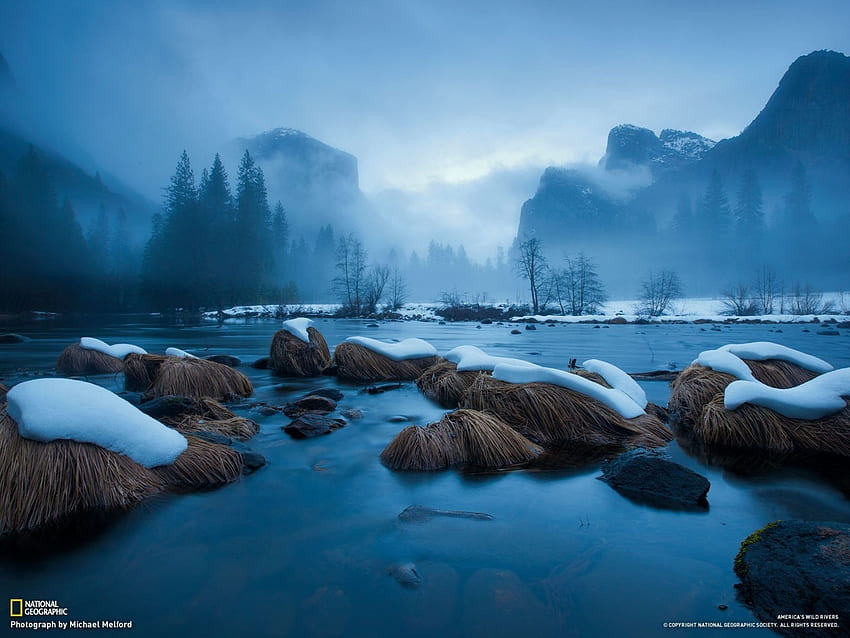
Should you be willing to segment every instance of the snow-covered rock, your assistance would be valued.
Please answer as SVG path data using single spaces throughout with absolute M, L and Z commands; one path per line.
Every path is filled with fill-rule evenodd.
M 129 354 L 147 354 L 147 351 L 138 346 L 132 344 L 122 343 L 110 345 L 99 339 L 90 337 L 84 337 L 80 339 L 80 347 L 84 349 L 95 350 L 122 360 Z
M 847 405 L 843 396 L 850 396 L 850 368 L 844 368 L 821 374 L 812 380 L 788 389 L 773 388 L 757 381 L 736 381 L 727 386 L 724 395 L 724 405 L 726 409 L 733 410 L 745 403 L 766 407 L 787 417 L 808 420 L 818 420 L 841 410 Z
M 309 343 L 310 339 L 309 340 L 308 328 L 315 322 L 308 318 L 301 317 L 289 320 L 283 322 L 282 329 L 296 337 L 305 343 Z
M 575 374 L 541 366 L 529 367 L 512 365 L 503 363 L 496 366 L 492 373 L 494 378 L 511 383 L 528 383 L 537 382 L 554 384 L 594 398 L 621 415 L 624 419 L 631 419 L 644 414 L 644 410 L 633 399 L 623 392 L 617 389 L 608 388 Z
M 105 388 L 79 380 L 47 378 L 27 381 L 14 386 L 7 394 L 7 413 L 17 423 L 21 437 L 46 442 L 61 439 L 68 439 L 84 443 L 91 443 L 127 456 L 148 468 L 172 463 L 187 448 L 187 440 L 181 434 L 157 421 Z
M 435 347 L 429 343 L 419 338 L 409 338 L 399 342 L 393 343 L 389 343 L 366 337 L 360 336 L 352 336 L 344 341 L 356 344 L 373 351 L 394 361 L 399 361 L 429 357 L 438 355 Z
M 637 404 L 642 408 L 645 408 L 648 402 L 645 392 L 635 380 L 620 368 L 610 363 L 600 360 L 595 359 L 585 360 L 582 365 L 585 370 L 598 374 L 613 388 L 619 390 L 627 395 Z
M 444 357 L 447 360 L 457 364 L 457 371 L 491 371 L 498 365 L 503 363 L 520 366 L 537 367 L 537 365 L 523 360 L 513 358 L 492 356 L 487 354 L 475 346 L 469 345 L 462 345 L 454 348 L 446 353 Z

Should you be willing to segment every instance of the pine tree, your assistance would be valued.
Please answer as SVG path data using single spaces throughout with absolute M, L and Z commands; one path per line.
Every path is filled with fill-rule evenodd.
M 742 174 L 737 200 L 737 205 L 735 213 L 735 235 L 739 244 L 736 253 L 741 261 L 746 256 L 751 265 L 761 261 L 762 243 L 765 229 L 762 192 L 755 170 L 749 169 Z
M 234 284 L 232 273 L 236 265 L 234 233 L 235 227 L 233 200 L 226 170 L 217 152 L 210 170 L 204 170 L 198 194 L 199 213 L 201 224 L 197 239 L 203 243 L 202 257 L 203 287 L 203 305 L 221 308 L 235 302 L 232 295 Z
M 270 236 L 270 214 L 263 171 L 246 150 L 241 161 L 238 172 L 236 222 L 234 234 L 236 242 L 236 265 L 234 272 L 241 274 L 239 290 L 240 295 L 245 302 L 261 301 L 264 294 L 268 294 L 273 265 Z

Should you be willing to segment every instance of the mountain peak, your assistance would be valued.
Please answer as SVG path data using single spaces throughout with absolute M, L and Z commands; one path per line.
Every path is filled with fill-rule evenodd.
M 764 152 L 788 151 L 808 153 L 819 156 L 831 156 L 850 157 L 850 119 L 847 114 L 850 101 L 850 58 L 839 52 L 820 50 L 800 57 L 791 64 L 764 108 L 738 138 L 753 150 Z
M 691 131 L 683 131 L 672 129 L 663 129 L 659 138 L 652 130 L 629 124 L 622 124 L 612 128 L 609 132 L 606 153 L 599 163 L 607 170 L 626 169 L 643 166 L 648 166 L 655 173 L 687 164 L 701 159 L 704 154 L 714 146 L 715 142 Z

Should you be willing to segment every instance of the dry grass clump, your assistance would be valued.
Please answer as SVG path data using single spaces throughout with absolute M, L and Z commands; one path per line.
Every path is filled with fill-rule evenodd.
M 711 445 L 763 451 L 767 453 L 781 455 L 815 453 L 850 456 L 850 405 L 846 404 L 841 411 L 818 420 L 806 420 L 789 418 L 765 407 L 744 404 L 733 410 L 728 410 L 724 407 L 723 396 L 718 396 L 705 407 L 698 422 L 694 426 L 693 435 L 707 445 Z
M 57 372 L 63 375 L 74 376 L 81 376 L 121 372 L 124 368 L 124 362 L 118 358 L 96 350 L 82 348 L 78 342 L 68 346 L 62 351 L 57 359 L 56 366 Z
M 16 423 L 3 410 L 0 414 L 0 534 L 30 530 L 61 521 L 75 514 L 88 511 L 104 511 L 129 507 L 162 489 L 164 484 L 157 474 L 123 455 L 92 444 L 66 440 L 40 442 L 21 437 Z
M 471 410 L 459 410 L 446 414 L 439 422 L 430 424 L 425 427 L 411 426 L 401 431 L 381 454 L 381 461 L 391 469 L 411 471 L 436 470 L 463 464 L 492 469 L 513 466 L 529 462 L 542 453 L 542 449 L 515 431 L 493 415 Z
M 144 392 L 148 390 L 153 383 L 158 373 L 160 366 L 169 358 L 164 355 L 130 353 L 124 360 L 125 391 Z
M 189 445 L 172 464 L 155 467 L 151 470 L 165 484 L 172 487 L 189 490 L 210 489 L 234 481 L 242 475 L 243 463 L 241 454 L 231 447 L 211 442 L 190 435 L 186 437 Z
M 217 399 L 227 399 L 233 396 L 247 397 L 253 393 L 253 386 L 246 376 L 231 367 L 208 360 L 191 358 L 166 357 L 165 361 L 160 364 L 152 383 L 144 392 L 148 398 L 172 395 L 183 396 L 198 399 L 205 397 Z
M 487 373 L 483 371 L 464 371 L 458 372 L 456 364 L 445 359 L 440 358 L 436 363 L 428 368 L 416 379 L 416 383 L 422 393 L 427 397 L 445 408 L 457 408 L 466 392 L 478 376 Z
M 309 344 L 287 331 L 281 329 L 275 333 L 270 349 L 270 367 L 275 373 L 286 376 L 308 377 L 319 376 L 331 364 L 331 356 L 327 343 L 320 331 L 313 327 L 308 327 Z
M 694 363 L 683 370 L 672 383 L 672 391 L 668 406 L 673 421 L 678 425 L 692 426 L 699 422 L 704 408 L 718 396 L 722 394 L 735 377 Z M 744 360 L 757 380 L 772 387 L 784 389 L 790 388 L 815 378 L 818 374 L 789 362 L 774 360 L 757 361 L 753 360 Z
M 173 427 L 183 434 L 190 434 L 196 432 L 209 432 L 240 440 L 245 440 L 249 439 L 259 432 L 259 425 L 251 419 L 239 416 L 215 400 L 208 398 L 202 398 L 195 401 L 194 409 L 189 413 L 167 418 L 161 419 L 163 423 Z
M 358 344 L 350 342 L 342 342 L 335 348 L 334 357 L 334 362 L 337 367 L 338 376 L 343 379 L 366 382 L 381 381 L 408 381 L 417 379 L 425 370 L 437 363 L 438 359 L 437 355 L 399 361 L 395 361 Z
M 588 396 L 557 385 L 545 383 L 529 383 L 511 384 L 482 375 L 475 380 L 462 402 L 462 407 L 493 413 L 528 438 L 545 446 L 578 443 L 597 446 L 614 444 L 639 445 L 647 447 L 664 447 L 673 437 L 672 432 L 656 417 L 646 414 L 633 419 L 626 419 L 600 402 Z

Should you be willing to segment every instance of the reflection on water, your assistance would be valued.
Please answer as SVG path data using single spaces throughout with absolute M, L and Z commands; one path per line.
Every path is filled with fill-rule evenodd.
M 675 442 L 667 449 L 674 459 L 710 478 L 709 512 L 698 514 L 659 510 L 629 502 L 597 478 L 600 458 L 583 466 L 567 452 L 551 455 L 526 471 L 394 473 L 381 466 L 378 454 L 402 427 L 438 420 L 443 410 L 422 397 L 413 384 L 375 396 L 327 377 L 311 380 L 283 379 L 243 366 L 256 388 L 255 395 L 234 408 L 261 423 L 261 432 L 249 444 L 268 458 L 269 465 L 241 482 L 210 493 L 158 496 L 93 533 L 87 542 L 23 560 L 0 559 L 0 580 L 15 597 L 59 600 L 76 619 L 132 619 L 136 635 L 470 636 L 655 636 L 670 621 L 752 621 L 754 616 L 736 600 L 732 564 L 740 542 L 754 530 L 779 517 L 850 521 L 850 505 L 836 488 L 806 469 L 782 468 L 749 476 L 710 464 L 712 459 L 686 454 Z M 414 335 L 431 341 L 441 352 L 468 342 L 496 355 L 526 358 L 544 365 L 564 367 L 569 359 L 603 358 L 632 372 L 686 366 L 699 352 L 731 341 L 768 340 L 768 326 L 736 326 L 705 332 L 698 326 L 558 326 L 510 335 L 510 325 L 383 323 L 375 329 L 358 320 L 317 320 L 331 346 L 354 334 L 400 339 Z M 173 345 L 200 354 L 233 354 L 248 363 L 266 354 L 277 322 L 260 320 L 175 327 L 165 320 L 133 317 L 43 322 L 1 327 L 34 338 L 29 343 L 0 346 L 0 375 L 8 385 L 23 378 L 24 371 L 48 372 L 61 348 L 84 335 L 137 344 L 155 353 Z M 339 409 L 357 409 L 364 415 L 329 436 L 295 442 L 280 429 L 289 421 L 280 414 L 263 415 L 255 403 L 282 404 L 318 387 L 339 387 L 344 393 Z M 802 332 L 803 326 L 785 326 L 782 342 L 844 366 L 850 365 L 847 335 L 828 337 Z M 493 521 L 437 516 L 420 522 L 398 518 L 409 505 L 489 513 Z M 665 382 L 641 382 L 651 401 L 665 405 L 670 391 Z M 422 584 L 412 589 L 397 582 L 396 567 L 413 564 Z M 93 381 L 120 390 L 121 377 L 105 376 Z

